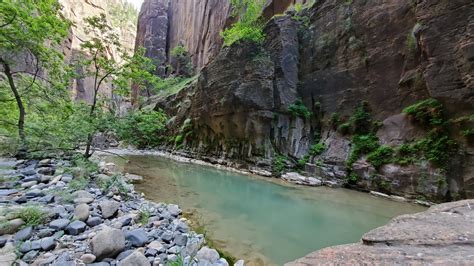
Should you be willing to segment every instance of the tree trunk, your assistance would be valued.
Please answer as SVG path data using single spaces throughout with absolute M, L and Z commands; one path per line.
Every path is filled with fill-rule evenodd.
M 17 157 L 22 158 L 26 156 L 27 148 L 26 138 L 24 128 L 26 112 L 20 95 L 14 82 L 13 75 L 12 76 L 10 65 L 0 57 L 0 62 L 4 68 L 4 72 L 7 77 L 9 85 L 14 96 L 19 110 L 18 124 L 17 125 L 18 129 L 18 133 L 20 140 L 20 146 L 17 152 Z

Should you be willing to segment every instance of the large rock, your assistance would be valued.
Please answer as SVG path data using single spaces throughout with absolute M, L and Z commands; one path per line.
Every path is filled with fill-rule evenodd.
M 117 229 L 113 229 L 109 227 L 106 227 L 100 231 L 96 236 L 94 236 L 91 242 L 91 247 L 92 253 L 96 256 L 99 261 L 105 258 L 113 258 L 122 251 L 125 247 L 125 239 L 124 235 L 122 231 Z
M 118 210 L 120 206 L 120 203 L 116 201 L 112 200 L 105 200 L 99 203 L 99 205 L 100 209 L 102 213 L 102 217 L 105 219 L 107 219 L 115 215 L 115 214 Z
M 474 228 L 471 223 L 474 215 L 474 199 L 443 204 L 432 207 L 426 212 L 410 215 L 404 215 L 394 218 L 389 224 L 373 230 L 364 235 L 360 243 L 331 247 L 317 251 L 286 265 L 306 265 L 333 264 L 347 265 L 368 264 L 377 265 L 381 264 L 392 265 L 430 264 L 447 265 L 469 265 L 474 264 Z

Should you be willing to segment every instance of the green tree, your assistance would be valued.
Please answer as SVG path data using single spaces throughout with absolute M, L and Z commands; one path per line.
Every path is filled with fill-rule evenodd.
M 239 42 L 243 40 L 255 42 L 259 43 L 263 41 L 265 36 L 263 32 L 263 28 L 264 24 L 260 16 L 262 12 L 265 1 L 261 0 L 231 0 L 233 11 L 233 16 L 238 17 L 238 21 L 229 28 L 224 30 L 221 34 L 224 40 L 224 45 L 229 46 L 236 42 Z
M 89 158 L 92 154 L 91 148 L 93 139 L 99 127 L 98 123 L 101 113 L 101 107 L 100 91 L 104 84 L 109 82 L 114 85 L 113 93 L 125 96 L 129 95 L 131 84 L 138 87 L 153 86 L 159 79 L 150 73 L 153 69 L 152 61 L 144 56 L 144 49 L 138 49 L 134 55 L 131 57 L 121 45 L 118 36 L 108 24 L 105 14 L 96 16 L 85 18 L 86 26 L 85 32 L 90 35 L 89 40 L 85 41 L 81 44 L 83 59 L 78 62 L 85 70 L 85 77 L 93 77 L 93 97 L 89 113 L 89 119 L 95 126 L 88 136 L 84 156 Z M 117 60 L 110 51 L 114 51 L 121 60 Z
M 69 23 L 58 15 L 61 5 L 55 0 L 1 0 L 0 5 L 0 65 L 7 81 L 7 86 L 14 98 L 18 112 L 17 126 L 20 143 L 17 156 L 24 157 L 28 148 L 25 130 L 26 111 L 24 95 L 41 81 L 46 81 L 53 85 L 58 85 L 52 80 L 61 75 L 62 54 L 53 47 L 59 44 L 68 34 Z M 17 64 L 19 58 L 32 58 L 32 66 L 25 67 Z

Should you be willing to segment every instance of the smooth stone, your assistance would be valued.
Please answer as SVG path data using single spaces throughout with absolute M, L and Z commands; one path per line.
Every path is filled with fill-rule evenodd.
M 38 251 L 36 250 L 32 250 L 28 252 L 23 256 L 23 260 L 27 262 L 30 262 L 34 260 L 38 255 Z
M 132 245 L 133 246 L 137 247 L 141 247 L 145 245 L 145 244 L 148 240 L 148 237 L 144 229 L 140 228 L 141 229 L 138 229 L 126 232 L 125 235 L 126 240 L 130 242 Z
M 163 248 L 163 244 L 158 241 L 153 241 L 151 242 L 146 246 L 151 249 L 159 250 Z
M 102 223 L 102 219 L 99 217 L 91 217 L 87 219 L 86 223 L 91 227 L 97 226 L 98 225 Z
M 72 201 L 76 204 L 89 204 L 93 202 L 94 202 L 94 198 L 77 198 Z
M 115 258 L 119 261 L 123 260 L 125 258 L 134 252 L 134 250 L 126 250 L 122 252 Z
M 70 174 L 63 174 L 61 178 L 61 181 L 67 183 L 71 182 L 73 180 L 73 176 Z
M 68 219 L 58 219 L 51 222 L 50 221 L 49 227 L 56 230 L 62 230 L 68 226 L 70 222 Z
M 28 182 L 22 183 L 21 186 L 23 188 L 29 188 L 37 184 L 37 181 L 30 181 Z
M 30 238 L 33 232 L 33 228 L 30 226 L 28 227 L 26 227 L 17 232 L 14 236 L 15 241 L 24 241 Z
M 105 219 L 107 219 L 115 215 L 115 214 L 118 210 L 120 206 L 120 203 L 116 201 L 112 200 L 106 200 L 99 203 L 99 208 L 100 208 L 102 213 L 102 217 Z
M 53 250 L 56 246 L 55 240 L 54 237 L 47 237 L 40 240 L 41 242 L 41 246 L 42 250 L 47 251 Z
M 0 189 L 0 196 L 8 196 L 16 193 L 19 191 L 16 189 Z
M 142 253 L 136 251 L 134 252 L 118 263 L 119 266 L 150 266 L 150 262 L 148 260 Z
M 18 218 L 0 224 L 0 235 L 13 234 L 18 231 L 18 230 L 24 223 L 24 221 L 22 219 Z
M 19 249 L 21 253 L 26 253 L 32 250 L 40 250 L 41 248 L 41 244 L 40 240 L 37 240 L 33 241 L 27 241 L 22 244 L 21 245 Z
M 86 204 L 78 204 L 80 205 L 76 206 L 74 213 L 74 219 L 76 219 L 80 221 L 86 221 L 89 217 L 89 206 Z
M 45 196 L 44 192 L 39 189 L 35 189 L 28 191 L 26 194 L 27 198 L 32 198 Z
M 89 264 L 93 263 L 96 259 L 96 256 L 92 254 L 83 254 L 80 258 L 84 263 Z
M 76 220 L 68 225 L 65 229 L 66 232 L 71 235 L 77 235 L 85 231 L 86 227 L 86 225 L 84 222 Z
M 214 249 L 212 249 L 206 246 L 204 246 L 198 251 L 196 255 L 196 260 L 197 258 L 199 262 L 203 262 L 205 263 L 207 262 L 212 264 L 216 263 L 219 259 L 220 257 L 218 252 Z
M 92 239 L 91 244 L 91 249 L 93 254 L 100 260 L 110 257 L 114 257 L 122 251 L 124 250 L 125 246 L 125 238 L 123 233 L 121 230 L 115 229 L 109 227 L 105 227 Z

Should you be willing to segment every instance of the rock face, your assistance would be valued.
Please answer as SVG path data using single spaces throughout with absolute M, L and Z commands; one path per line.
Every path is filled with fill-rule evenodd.
M 106 14 L 107 19 L 117 35 L 123 48 L 131 53 L 133 50 L 136 33 L 136 22 L 131 18 L 122 20 L 120 12 L 124 13 L 124 2 L 117 0 L 107 0 L 103 1 L 93 0 L 59 0 L 60 4 L 63 6 L 62 13 L 65 17 L 73 22 L 73 26 L 71 27 L 69 39 L 65 43 L 63 49 L 66 61 L 72 61 L 81 56 L 80 51 L 80 44 L 90 36 L 85 33 L 85 24 L 84 19 L 88 17 L 100 15 L 102 13 Z M 72 81 L 72 90 L 76 100 L 84 100 L 88 102 L 92 102 L 93 94 L 93 78 L 81 78 L 81 74 L 85 73 L 85 69 L 79 68 L 75 70 L 79 77 Z M 104 84 L 101 94 L 110 98 L 112 97 L 111 92 L 111 84 Z M 120 56 L 118 52 L 109 48 L 110 56 L 116 60 L 120 61 Z M 116 13 L 118 10 L 119 14 Z
M 286 265 L 313 265 L 330 264 L 343 265 L 366 264 L 427 264 L 450 265 L 468 265 L 474 263 L 474 257 L 470 256 L 474 251 L 474 230 L 472 226 L 472 217 L 474 213 L 474 200 L 467 200 L 434 206 L 427 211 L 419 214 L 399 216 L 386 225 L 371 231 L 363 236 L 361 243 L 330 247 L 317 251 Z
M 404 108 L 426 98 L 435 98 L 446 106 L 448 118 L 456 118 L 474 113 L 474 104 L 472 73 L 472 45 L 470 17 L 471 1 L 417 1 L 416 5 L 406 1 L 358 1 L 326 0 L 317 2 L 298 16 L 277 16 L 270 20 L 265 28 L 266 40 L 262 45 L 243 43 L 224 48 L 201 72 L 197 84 L 159 101 L 155 108 L 163 108 L 171 116 L 170 135 L 193 136 L 184 139 L 184 143 L 193 153 L 220 158 L 231 158 L 269 168 L 274 154 L 283 154 L 296 161 L 305 157 L 314 143 L 320 138 L 327 148 L 322 154 L 310 160 L 305 167 L 309 175 L 331 179 L 346 179 L 346 162 L 351 150 L 351 137 L 338 133 L 330 121 L 334 113 L 347 121 L 361 103 L 367 102 L 373 116 L 382 125 L 377 134 L 381 144 L 397 145 L 415 140 L 427 133 L 401 113 Z M 474 149 L 465 138 L 460 137 L 456 140 L 461 148 L 445 174 L 426 162 L 412 167 L 388 166 L 383 168 L 375 180 L 373 167 L 363 161 L 357 162 L 361 180 L 357 185 L 364 190 L 376 190 L 385 187 L 387 192 L 413 198 L 420 195 L 432 199 L 443 200 L 455 195 L 474 196 Z M 289 109 L 303 107 L 313 114 L 307 118 Z
M 181 1 L 159 0 L 145 0 L 140 11 L 136 41 L 136 47 L 142 46 L 146 48 L 146 55 L 157 63 L 157 74 L 162 76 L 165 75 L 165 65 L 170 62 L 170 53 L 173 48 L 179 45 L 185 46 L 191 57 L 193 65 L 197 69 L 201 69 L 213 57 L 218 53 L 222 45 L 222 39 L 220 36 L 220 32 L 226 24 L 230 13 L 230 1 L 226 0 L 201 0 Z

